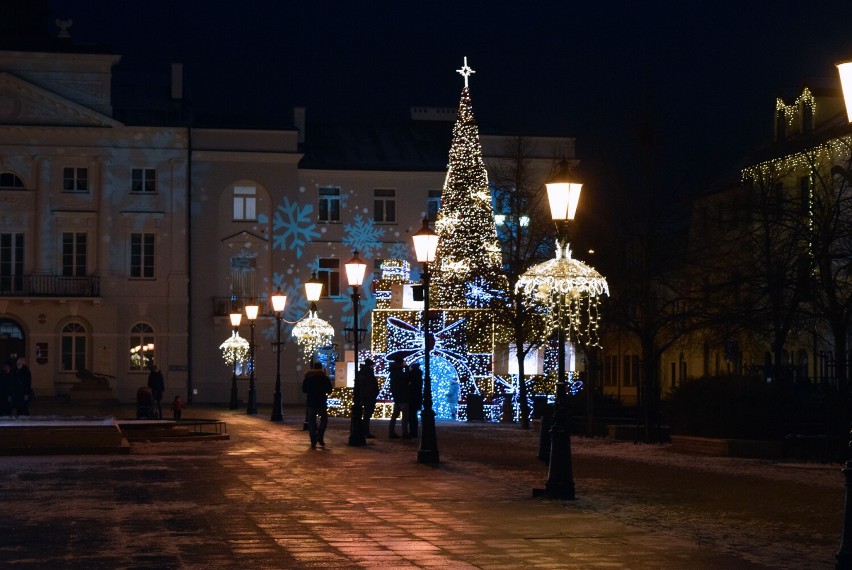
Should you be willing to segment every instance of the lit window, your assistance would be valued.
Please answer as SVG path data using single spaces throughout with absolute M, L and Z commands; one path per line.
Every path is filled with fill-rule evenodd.
M 236 221 L 254 221 L 257 219 L 256 212 L 256 188 L 247 186 L 234 186 L 233 209 L 233 219 Z
M 525 227 L 529 226 L 530 219 L 529 216 L 523 215 L 519 217 L 519 222 L 521 227 Z
M 506 216 L 501 214 L 495 214 L 494 218 L 495 220 L 495 224 L 499 226 L 500 225 L 504 225 Z
M 155 347 L 154 330 L 148 323 L 137 323 L 131 329 L 129 339 L 129 369 L 139 371 L 148 370 L 154 362 Z

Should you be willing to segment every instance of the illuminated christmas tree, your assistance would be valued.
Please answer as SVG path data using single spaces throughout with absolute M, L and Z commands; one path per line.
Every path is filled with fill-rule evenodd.
M 484 163 L 477 125 L 473 113 L 468 82 L 469 77 L 474 71 L 468 66 L 466 57 L 463 66 L 458 72 L 465 78 L 465 85 L 462 91 L 457 119 L 454 125 L 448 168 L 441 199 L 441 206 L 435 226 L 439 241 L 434 267 L 433 281 L 439 307 L 447 309 L 482 308 L 492 306 L 492 301 L 505 290 L 505 278 L 501 271 L 501 256 L 498 244 L 491 195 Z

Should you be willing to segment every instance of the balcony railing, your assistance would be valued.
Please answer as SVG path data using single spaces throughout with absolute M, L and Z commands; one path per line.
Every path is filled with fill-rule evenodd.
M 232 311 L 242 312 L 245 305 L 254 302 L 258 303 L 262 305 L 265 301 L 252 297 L 235 296 L 231 297 L 213 297 L 213 316 L 228 316 Z
M 100 284 L 99 277 L 95 276 L 26 275 L 25 275 L 0 275 L 0 297 L 100 297 Z

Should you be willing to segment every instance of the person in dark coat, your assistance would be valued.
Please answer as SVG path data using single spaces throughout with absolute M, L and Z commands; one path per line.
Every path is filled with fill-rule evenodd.
M 362 432 L 366 438 L 372 438 L 376 437 L 370 431 L 370 421 L 375 411 L 377 398 L 379 393 L 379 389 L 374 371 L 374 362 L 370 359 L 366 359 L 360 370 L 360 392 L 362 408 Z
M 321 447 L 325 447 L 324 436 L 328 423 L 327 402 L 327 395 L 332 392 L 333 386 L 330 379 L 323 370 L 321 362 L 314 362 L 311 369 L 306 372 L 302 385 L 302 390 L 306 395 L 307 414 L 309 435 L 312 449 L 316 448 L 317 442 Z M 316 424 L 319 417 L 319 425 Z
M 30 370 L 26 365 L 26 361 L 24 357 L 18 357 L 16 365 L 17 367 L 14 373 L 14 385 L 13 404 L 17 411 L 18 415 L 29 416 L 29 406 L 32 393 L 32 378 Z
M 407 373 L 408 399 L 408 419 L 409 429 L 408 431 L 409 437 L 417 437 L 418 431 L 418 414 L 422 407 L 423 395 L 423 375 L 418 362 L 411 364 Z
M 147 383 L 148 388 L 150 389 L 157 408 L 157 418 L 162 420 L 162 399 L 164 391 L 164 377 L 157 365 L 152 365 L 149 375 Z
M 389 424 L 389 438 L 394 439 L 399 437 L 395 430 L 396 418 L 401 416 L 402 433 L 403 437 L 408 437 L 409 426 L 408 421 L 408 389 L 405 369 L 401 360 L 397 359 L 390 362 L 389 371 L 390 387 L 394 405 L 391 418 Z
M 2 369 L 0 369 L 0 415 L 10 415 L 12 410 L 12 403 L 15 381 L 11 366 L 8 362 L 3 364 Z

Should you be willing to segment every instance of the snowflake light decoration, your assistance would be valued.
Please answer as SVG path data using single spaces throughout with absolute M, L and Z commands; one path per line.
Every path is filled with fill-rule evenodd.
M 302 206 L 296 202 L 291 202 L 285 195 L 281 204 L 277 207 L 273 217 L 273 248 L 295 251 L 297 258 L 302 257 L 302 248 L 312 240 L 321 237 L 312 218 L 313 206 L 309 204 Z
M 470 308 L 486 308 L 496 298 L 502 296 L 502 291 L 495 289 L 489 287 L 489 282 L 481 277 L 477 277 L 473 281 L 466 284 L 465 300 Z

